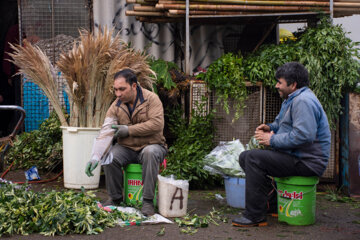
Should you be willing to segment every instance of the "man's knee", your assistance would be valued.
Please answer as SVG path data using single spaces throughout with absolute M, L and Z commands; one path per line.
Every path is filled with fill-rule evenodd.
M 147 145 L 142 151 L 142 160 L 145 161 L 151 161 L 155 160 L 159 162 L 159 164 L 162 159 L 160 158 L 163 158 L 163 151 L 159 145 Z
M 239 157 L 240 166 L 244 169 L 247 164 L 257 164 L 257 163 L 263 156 L 264 152 L 262 150 L 256 149 L 252 149 L 254 150 L 248 150 L 241 153 Z
M 240 155 L 239 158 L 239 162 L 240 166 L 244 169 L 245 165 L 246 155 L 247 155 L 247 151 L 243 151 Z

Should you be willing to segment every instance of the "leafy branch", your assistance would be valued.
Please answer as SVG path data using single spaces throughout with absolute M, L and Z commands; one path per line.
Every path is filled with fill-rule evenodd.
M 217 103 L 221 103 L 226 113 L 229 114 L 230 110 L 229 99 L 233 99 L 234 101 L 235 115 L 233 121 L 237 120 L 240 116 L 245 105 L 245 101 L 247 98 L 247 93 L 244 75 L 244 67 L 243 60 L 242 56 L 238 56 L 230 53 L 224 55 L 211 64 L 205 73 L 198 74 L 198 78 L 204 80 L 209 88 L 216 91 Z M 256 81 L 252 82 L 255 83 Z

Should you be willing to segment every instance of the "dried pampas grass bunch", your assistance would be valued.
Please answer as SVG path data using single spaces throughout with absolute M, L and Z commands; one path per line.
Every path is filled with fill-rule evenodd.
M 74 44 L 73 49 L 66 54 L 62 54 L 57 64 L 67 81 L 69 88 L 67 91 L 71 104 L 70 109 L 70 125 L 84 127 L 100 127 L 104 120 L 107 110 L 114 99 L 114 95 L 112 89 L 114 74 L 118 71 L 126 68 L 130 68 L 136 73 L 140 85 L 147 88 L 152 89 L 154 80 L 150 75 L 155 75 L 147 63 L 147 57 L 139 52 L 127 47 L 127 44 L 122 41 L 118 33 L 113 37 L 113 31 L 105 28 L 103 32 L 99 32 L 95 34 L 89 32 L 85 30 L 80 32 L 80 41 Z
M 58 116 L 62 125 L 64 126 L 68 126 L 65 116 L 62 109 L 58 95 L 58 89 L 56 81 L 55 72 L 53 67 L 47 56 L 43 53 L 39 47 L 32 45 L 24 39 L 24 46 L 16 45 L 10 45 L 14 52 L 9 54 L 12 58 L 10 61 L 19 67 L 19 72 L 16 74 L 24 74 L 42 89 L 54 108 L 54 109 Z
M 84 30 L 80 31 L 80 40 L 75 40 L 72 49 L 67 53 L 61 55 L 57 65 L 67 81 L 67 87 L 66 91 L 69 97 L 70 109 L 70 124 L 67 123 L 62 110 L 58 95 L 55 73 L 52 65 L 44 53 L 38 47 L 32 46 L 29 42 L 24 46 L 11 46 L 15 51 L 12 55 L 13 61 L 20 69 L 20 73 L 23 73 L 43 90 L 53 106 L 60 119 L 62 126 L 85 127 L 101 127 L 105 118 L 106 112 L 114 99 L 114 95 L 112 90 L 113 80 L 115 73 L 126 68 L 133 70 L 137 76 L 140 85 L 151 90 L 153 86 L 155 74 L 150 68 L 147 62 L 147 56 L 136 50 L 129 48 L 127 44 L 122 41 L 119 34 L 114 35 L 113 30 L 109 30 L 105 28 L 103 32 L 94 33 Z

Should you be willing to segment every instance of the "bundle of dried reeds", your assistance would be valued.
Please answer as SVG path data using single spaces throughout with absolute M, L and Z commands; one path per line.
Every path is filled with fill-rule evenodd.
M 19 67 L 19 74 L 23 73 L 43 90 L 53 106 L 63 126 L 84 127 L 100 127 L 105 119 L 106 112 L 114 98 L 112 87 L 115 73 L 126 68 L 132 69 L 138 77 L 139 83 L 142 86 L 149 89 L 153 88 L 155 74 L 150 68 L 147 62 L 147 56 L 139 51 L 129 48 L 127 44 L 122 41 L 118 33 L 113 37 L 113 30 L 108 30 L 105 28 L 103 32 L 99 32 L 95 34 L 85 30 L 80 32 L 80 40 L 74 40 L 73 47 L 68 53 L 63 53 L 57 63 L 67 82 L 67 87 L 66 91 L 69 97 L 70 109 L 70 123 L 68 124 L 63 113 L 58 95 L 58 91 L 54 69 L 48 57 L 42 52 L 40 48 L 32 45 L 26 41 L 24 46 L 17 45 L 12 47 L 15 51 L 10 55 L 14 60 L 10 60 Z
M 25 40 L 24 41 L 24 46 L 16 45 L 10 45 L 15 52 L 8 54 L 13 58 L 9 60 L 19 67 L 19 72 L 16 74 L 23 74 L 42 89 L 54 108 L 63 126 L 68 126 L 68 124 L 65 117 L 59 100 L 55 72 L 53 67 L 47 56 L 42 52 L 40 48 L 32 45 Z
M 132 69 L 137 75 L 140 85 L 151 89 L 153 81 L 151 76 L 152 72 L 146 61 L 146 56 L 137 51 L 129 48 L 121 39 L 119 33 L 113 37 L 113 30 L 109 30 L 105 28 L 102 32 L 100 31 L 96 34 L 85 31 L 80 32 L 80 41 L 74 44 L 73 49 L 66 54 L 62 54 L 57 64 L 67 81 L 69 89 L 67 91 L 70 101 L 70 125 L 84 127 L 100 127 L 104 120 L 106 112 L 114 98 L 114 94 L 111 90 L 114 74 L 121 69 L 128 68 Z

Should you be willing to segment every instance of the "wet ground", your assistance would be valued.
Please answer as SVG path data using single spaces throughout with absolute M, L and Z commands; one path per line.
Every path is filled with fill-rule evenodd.
M 309 226 L 291 226 L 284 223 L 279 223 L 277 218 L 272 217 L 268 217 L 268 226 L 264 227 L 248 228 L 240 228 L 231 226 L 231 219 L 237 216 L 241 213 L 242 209 L 238 209 L 227 207 L 226 203 L 216 200 L 215 194 L 225 195 L 224 189 L 220 189 L 209 191 L 189 191 L 188 210 L 197 215 L 207 215 L 214 206 L 217 210 L 221 210 L 230 221 L 227 223 L 220 223 L 218 226 L 210 223 L 208 227 L 197 229 L 197 232 L 191 235 L 180 232 L 180 228 L 175 224 L 159 224 L 153 225 L 118 227 L 106 229 L 104 232 L 98 235 L 78 235 L 56 236 L 55 239 L 165 239 L 222 239 L 226 240 L 235 239 L 322 239 L 326 240 L 335 239 L 360 239 L 360 199 L 349 202 L 347 198 L 339 198 L 338 200 L 346 202 L 330 201 L 325 198 L 332 198 L 334 201 L 337 196 L 324 192 L 329 189 L 334 191 L 334 186 L 318 184 L 318 188 L 316 206 L 316 224 Z M 33 185 L 32 190 L 39 191 L 45 189 L 63 189 L 62 177 L 51 183 Z M 32 234 L 28 236 L 23 236 L 17 235 L 4 238 L 13 239 L 50 239 L 38 234 Z M 23 172 L 12 171 L 6 177 L 6 179 L 20 181 L 24 180 Z M 99 198 L 103 199 L 107 198 L 105 187 L 102 179 L 99 188 L 96 193 Z M 158 237 L 158 233 L 164 229 L 164 235 Z

